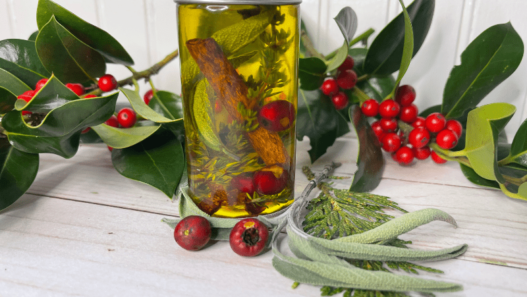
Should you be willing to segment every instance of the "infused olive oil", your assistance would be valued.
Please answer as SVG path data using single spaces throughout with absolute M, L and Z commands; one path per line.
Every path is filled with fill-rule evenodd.
M 243 5 L 199 4 L 178 4 L 182 91 L 185 115 L 186 149 L 190 195 L 201 210 L 211 215 L 222 217 L 241 217 L 272 213 L 292 203 L 294 196 L 295 164 L 295 131 L 298 84 L 297 73 L 299 34 L 299 5 Z

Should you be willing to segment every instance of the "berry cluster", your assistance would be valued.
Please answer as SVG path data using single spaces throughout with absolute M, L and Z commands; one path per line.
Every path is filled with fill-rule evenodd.
M 331 97 L 331 99 L 336 109 L 339 110 L 346 108 L 348 106 L 349 100 L 348 96 L 340 90 L 350 90 L 356 85 L 357 81 L 357 75 L 353 69 L 354 65 L 354 61 L 352 57 L 348 56 L 338 69 L 336 78 L 332 77 L 326 79 L 322 85 L 321 89 L 324 94 Z
M 117 116 L 113 115 L 105 122 L 106 125 L 117 128 L 130 128 L 134 126 L 137 120 L 137 118 L 136 114 L 134 110 L 126 107 L 127 108 L 122 108 L 117 114 Z M 109 151 L 113 151 L 112 147 L 108 146 Z
M 444 149 L 453 149 L 457 144 L 462 132 L 462 125 L 456 120 L 446 120 L 442 114 L 436 112 L 431 114 L 425 118 L 418 116 L 419 110 L 413 103 L 416 97 L 415 89 L 407 84 L 398 88 L 395 99 L 384 100 L 380 105 L 375 99 L 369 99 L 364 102 L 361 107 L 362 113 L 369 117 L 375 117 L 380 114 L 381 119 L 371 124 L 373 130 L 385 151 L 392 153 L 392 158 L 402 165 L 408 165 L 412 163 L 415 158 L 419 160 L 424 160 L 431 156 L 433 161 L 439 164 L 448 162 L 432 151 L 428 146 L 431 141 L 437 143 L 438 146 Z M 400 127 L 400 122 L 406 123 L 412 127 L 411 131 L 405 133 Z

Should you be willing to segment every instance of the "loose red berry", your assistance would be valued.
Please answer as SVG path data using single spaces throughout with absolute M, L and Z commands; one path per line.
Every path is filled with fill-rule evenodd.
M 87 94 L 89 95 L 84 96 L 84 99 L 97 98 L 97 96 L 92 94 Z
M 443 164 L 447 162 L 447 160 L 446 160 L 441 157 L 434 151 L 431 152 L 431 157 L 434 162 L 438 164 Z
M 398 127 L 398 123 L 396 119 L 394 118 L 388 119 L 390 118 L 383 118 L 379 121 L 381 126 L 384 131 L 389 133 L 394 132 L 396 131 Z
M 136 115 L 134 111 L 130 108 L 124 108 L 119 111 L 119 112 L 117 116 L 117 119 L 120 125 L 124 128 L 129 128 L 135 125 L 136 121 Z
M 187 250 L 192 251 L 196 251 L 202 249 L 209 241 L 211 237 L 212 233 L 212 229 L 211 225 L 207 219 L 203 217 L 199 216 L 188 216 L 179 222 L 176 226 L 174 233 L 174 238 L 178 245 Z
M 422 148 L 426 146 L 429 142 L 431 138 L 430 134 L 426 128 L 420 127 L 418 128 L 414 128 L 409 134 L 409 142 L 413 147 L 418 148 Z
M 386 134 L 380 123 L 380 121 L 377 121 L 371 124 L 371 126 L 373 131 L 377 137 L 380 143 L 382 144 L 382 140 Z
M 409 165 L 413 162 L 414 158 L 415 157 L 413 152 L 412 149 L 407 146 L 402 146 L 404 147 L 399 148 L 395 154 L 395 159 L 402 165 Z
M 22 100 L 26 102 L 32 101 L 30 100 L 35 96 L 36 92 L 31 90 L 29 91 L 27 91 L 17 97 L 17 99 Z
M 117 81 L 113 75 L 107 74 L 99 78 L 98 83 L 99 88 L 104 92 L 109 92 L 115 90 L 118 86 L 118 85 Z
M 407 106 L 411 105 L 414 101 L 416 97 L 416 93 L 414 88 L 408 85 L 403 85 L 398 88 L 397 92 L 395 97 L 397 102 L 402 106 Z
M 106 125 L 117 128 L 119 127 L 119 123 L 117 117 L 114 115 L 112 115 L 105 123 Z
M 283 100 L 277 100 L 279 101 L 274 101 L 267 104 L 261 108 L 258 113 L 258 120 L 261 126 L 270 131 L 275 132 L 283 131 L 289 129 L 295 121 L 295 110 L 294 106 L 290 102 Z
M 338 93 L 339 89 L 338 88 L 337 82 L 332 78 L 328 78 L 330 79 L 325 80 L 323 84 L 322 85 L 321 89 L 324 94 L 328 96 L 331 96 Z
M 153 90 L 150 90 L 145 93 L 143 98 L 146 105 L 149 105 L 149 103 L 153 97 L 154 95 Z
M 89 126 L 88 128 L 84 129 L 81 133 L 81 134 L 85 134 L 89 132 L 91 129 Z
M 339 110 L 343 109 L 347 106 L 349 102 L 348 98 L 346 94 L 342 92 L 339 92 L 339 93 L 333 96 L 332 97 L 332 101 L 336 109 Z
M 277 194 L 284 190 L 287 184 L 289 178 L 289 174 L 284 168 L 279 165 L 273 165 L 266 167 L 255 173 L 254 178 L 254 183 L 256 187 L 257 192 L 262 195 L 272 195 Z
M 412 123 L 412 127 L 416 128 L 421 127 L 425 127 L 425 118 L 421 117 L 417 117 L 415 121 Z
M 412 104 L 411 105 L 402 107 L 401 110 L 399 117 L 401 121 L 408 123 L 412 123 L 417 119 L 418 115 L 418 109 L 416 105 Z
M 85 93 L 84 88 L 81 84 L 75 83 L 67 83 L 65 86 L 72 91 L 77 95 L 80 96 L 84 94 Z
M 38 91 L 43 88 L 45 84 L 49 81 L 47 78 L 42 78 L 44 79 L 39 80 L 37 83 L 35 87 L 35 91 Z
M 379 107 L 379 103 L 374 99 L 369 99 L 365 101 L 364 101 L 361 107 L 362 112 L 365 116 L 370 117 L 375 117 L 378 113 Z
M 383 147 L 382 147 L 385 151 L 390 152 L 394 152 L 398 150 L 402 143 L 401 139 L 397 134 L 393 133 L 389 133 L 385 135 L 382 141 Z
M 456 120 L 448 120 L 446 123 L 446 129 L 447 129 L 453 132 L 457 135 L 458 138 L 461 137 L 463 128 L 460 122 Z
M 437 133 L 441 131 L 445 128 L 446 122 L 446 120 L 443 115 L 437 112 L 431 114 L 427 117 L 425 121 L 425 125 L 428 130 L 433 133 Z
M 453 131 L 446 129 L 438 133 L 436 137 L 436 142 L 441 148 L 446 149 L 451 149 L 455 147 L 457 145 L 458 141 L 458 137 Z
M 399 113 L 400 111 L 400 107 L 398 103 L 391 99 L 382 102 L 379 107 L 379 114 L 384 118 L 392 118 L 396 117 Z
M 248 257 L 256 256 L 264 250 L 269 236 L 269 232 L 266 225 L 254 218 L 240 220 L 233 228 L 229 237 L 229 242 L 232 250 L 237 254 L 241 256 Z
M 339 87 L 346 90 L 351 89 L 356 85 L 357 81 L 357 74 L 352 70 L 348 70 L 340 72 L 336 80 Z
M 253 176 L 249 174 L 243 174 L 237 176 L 232 179 L 231 184 L 232 187 L 243 193 L 247 193 L 252 197 L 255 191 L 255 185 Z
M 413 147 L 413 151 L 415 156 L 418 160 L 424 160 L 428 158 L 430 156 L 431 152 L 430 148 L 427 146 L 420 148 Z
M 353 69 L 354 65 L 354 59 L 350 56 L 348 56 L 338 69 L 338 70 L 342 72 L 344 71 Z

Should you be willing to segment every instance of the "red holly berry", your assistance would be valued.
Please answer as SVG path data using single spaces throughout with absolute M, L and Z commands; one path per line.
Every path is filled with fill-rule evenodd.
M 463 128 L 460 122 L 456 120 L 448 120 L 446 123 L 446 124 L 445 128 L 453 132 L 457 135 L 458 138 L 461 137 L 463 129 Z
M 334 105 L 337 110 L 339 110 L 343 109 L 347 106 L 349 102 L 348 98 L 346 94 L 342 92 L 339 92 L 339 93 L 335 95 L 331 98 Z
M 38 91 L 43 88 L 45 84 L 49 81 L 47 78 L 42 78 L 44 79 L 39 80 L 37 83 L 35 87 L 35 91 Z
M 422 148 L 426 146 L 429 142 L 431 138 L 430 134 L 426 128 L 420 127 L 418 128 L 414 128 L 409 134 L 409 142 L 413 147 L 418 148 Z
M 445 128 L 446 122 L 446 120 L 443 115 L 437 112 L 431 114 L 427 117 L 425 121 L 425 125 L 428 130 L 433 133 L 437 133 L 441 131 Z
M 389 133 L 394 132 L 396 131 L 398 127 L 398 123 L 396 119 L 394 118 L 388 119 L 390 118 L 383 118 L 379 121 L 381 126 L 384 131 Z
M 400 110 L 400 106 L 398 103 L 391 99 L 382 102 L 379 107 L 379 114 L 384 118 L 393 118 L 397 116 L 399 114 Z
M 339 87 L 346 90 L 351 89 L 356 85 L 357 81 L 357 74 L 352 70 L 347 70 L 345 71 L 341 71 L 338 76 L 336 81 Z
M 113 75 L 107 74 L 99 78 L 98 83 L 99 88 L 104 92 L 109 92 L 115 90 L 118 86 L 118 85 L 117 81 Z
M 354 59 L 350 56 L 348 56 L 338 69 L 338 70 L 342 72 L 344 71 L 353 69 L 354 65 Z
M 199 216 L 188 216 L 179 222 L 176 226 L 174 233 L 174 238 L 178 245 L 187 250 L 192 251 L 196 251 L 202 249 L 209 241 L 211 237 L 212 231 L 211 225 L 207 219 L 203 217 Z
M 264 250 L 269 236 L 269 232 L 266 225 L 254 218 L 249 218 L 239 221 L 233 228 L 229 237 L 229 242 L 232 250 L 237 254 L 241 256 L 248 257 L 256 256 Z
M 321 89 L 324 94 L 328 96 L 331 96 L 338 93 L 339 89 L 338 88 L 337 82 L 332 78 L 328 78 L 330 79 L 325 80 L 323 84 L 322 85 Z
M 384 136 L 384 137 L 382 141 L 382 147 L 385 151 L 389 152 L 393 152 L 397 151 L 400 147 L 402 143 L 401 139 L 397 134 L 393 133 L 389 133 Z
M 395 98 L 396 98 L 396 102 L 397 102 L 402 106 L 407 106 L 411 105 L 414 101 L 416 97 L 416 93 L 414 88 L 409 85 L 403 85 L 398 88 L 397 91 Z
M 411 105 L 405 106 L 402 107 L 401 110 L 399 117 L 401 121 L 408 123 L 412 123 L 417 119 L 418 115 L 418 109 L 416 105 L 412 104 Z
M 418 160 L 424 160 L 428 158 L 430 156 L 431 152 L 430 148 L 427 146 L 420 148 L 413 147 L 413 151 L 415 156 Z
M 255 191 L 255 187 L 254 180 L 253 176 L 249 174 L 242 174 L 233 178 L 231 182 L 231 186 L 239 191 L 243 193 L 248 193 L 251 197 Z
M 124 128 L 129 128 L 135 125 L 136 121 L 136 115 L 134 111 L 130 108 L 124 108 L 119 111 L 119 112 L 117 116 L 117 119 L 120 125 Z
M 425 127 L 425 118 L 421 117 L 417 117 L 415 121 L 412 123 L 412 127 L 416 128 L 421 127 Z
M 216 100 L 215 103 L 215 107 L 214 109 L 216 113 L 218 113 L 222 112 L 223 108 L 223 106 L 219 100 Z
M 412 149 L 407 146 L 402 146 L 404 147 L 399 148 L 395 154 L 395 160 L 400 163 L 398 164 L 405 165 L 409 165 L 413 162 L 414 158 L 415 157 L 413 152 Z
M 107 146 L 108 149 L 111 153 L 113 151 L 113 147 Z
M 92 94 L 87 94 L 89 95 L 84 96 L 84 99 L 97 98 L 97 96 Z
M 154 95 L 153 90 L 150 90 L 145 93 L 143 98 L 146 105 L 148 105 L 151 100 L 152 99 Z
M 362 112 L 365 116 L 370 117 L 375 117 L 378 113 L 379 107 L 379 103 L 374 99 L 369 99 L 365 101 L 364 101 L 361 107 Z
M 105 123 L 106 125 L 117 128 L 119 127 L 119 122 L 116 116 L 114 115 L 112 115 Z
M 89 126 L 88 128 L 84 129 L 81 133 L 81 134 L 85 134 L 89 132 L 91 129 Z
M 283 131 L 289 129 L 295 121 L 295 110 L 294 106 L 290 102 L 283 100 L 277 100 L 279 101 L 274 101 L 267 104 L 261 108 L 258 113 L 258 120 L 261 126 L 270 131 L 275 132 Z
M 437 134 L 436 138 L 436 142 L 441 148 L 446 149 L 451 149 L 455 147 L 457 145 L 458 141 L 458 137 L 453 131 L 446 129 L 443 130 Z
M 441 157 L 434 151 L 431 152 L 431 157 L 434 162 L 438 164 L 443 164 L 447 162 L 447 160 L 446 160 Z
M 279 165 L 272 165 L 266 167 L 255 173 L 254 178 L 254 183 L 256 187 L 257 192 L 262 195 L 272 195 L 280 193 L 286 186 L 289 178 L 289 174 L 284 168 Z
M 80 96 L 84 94 L 85 92 L 84 88 L 81 84 L 75 83 L 67 83 L 65 86 L 72 91 L 78 96 Z
M 377 137 L 380 143 L 381 142 L 382 144 L 382 140 L 383 138 L 386 134 L 380 123 L 380 121 L 373 122 L 371 126 L 373 131 Z
M 17 99 L 22 100 L 26 102 L 32 101 L 30 100 L 35 96 L 36 92 L 31 90 L 28 91 L 26 91 L 22 94 L 17 97 Z

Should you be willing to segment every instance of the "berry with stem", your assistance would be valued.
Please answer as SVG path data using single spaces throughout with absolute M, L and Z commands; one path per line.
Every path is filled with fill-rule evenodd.
M 447 160 L 446 160 L 441 157 L 434 151 L 431 152 L 431 157 L 434 162 L 438 164 L 443 164 L 447 162 Z
M 363 114 L 368 117 L 373 117 L 377 116 L 379 109 L 379 103 L 374 99 L 368 99 L 362 103 L 361 109 Z
M 402 143 L 401 139 L 397 134 L 393 133 L 389 133 L 384 136 L 384 137 L 382 141 L 382 148 L 387 152 L 393 152 L 397 151 L 400 147 Z
M 349 102 L 348 98 L 346 94 L 342 92 L 339 92 L 339 93 L 333 96 L 332 97 L 331 99 L 336 109 L 339 110 L 346 108 Z
M 109 92 L 115 90 L 118 86 L 117 80 L 116 80 L 114 76 L 110 74 L 106 74 L 99 78 L 98 83 L 99 88 L 104 92 Z
M 448 150 L 453 148 L 457 145 L 458 141 L 458 137 L 453 131 L 446 129 L 445 129 L 440 132 L 437 135 L 435 140 L 439 147 L 443 148 L 444 149 L 448 149 Z
M 347 90 L 351 89 L 356 85 L 357 81 L 357 74 L 352 70 L 348 70 L 340 72 L 336 80 L 339 87 L 345 90 Z
M 399 115 L 400 110 L 400 106 L 398 103 L 391 99 L 382 102 L 379 107 L 379 114 L 384 118 L 393 118 Z
M 416 97 L 416 93 L 414 88 L 409 85 L 403 85 L 398 88 L 395 97 L 397 102 L 402 106 L 407 106 L 411 105 L 414 101 Z
M 445 128 L 446 124 L 446 120 L 444 116 L 440 113 L 436 112 L 431 114 L 427 117 L 425 121 L 425 125 L 428 130 L 433 133 L 437 133 L 441 131 Z
M 324 94 L 328 96 L 331 96 L 338 93 L 339 89 L 337 83 L 334 78 L 329 78 L 323 82 L 321 89 Z
M 418 128 L 414 128 L 409 134 L 409 139 L 408 137 L 409 142 L 413 147 L 418 148 L 422 148 L 428 145 L 429 142 L 431 138 L 430 134 L 426 128 L 420 127 Z
M 265 247 L 269 236 L 269 232 L 266 225 L 254 218 L 249 218 L 239 221 L 233 228 L 229 237 L 229 242 L 232 250 L 238 255 L 246 257 L 254 257 L 261 253 Z
M 418 115 L 418 109 L 416 105 L 412 104 L 411 105 L 405 106 L 402 107 L 401 110 L 399 117 L 401 121 L 408 123 L 412 123 L 417 119 Z
M 129 128 L 135 125 L 137 118 L 135 112 L 130 108 L 124 108 L 119 111 L 119 112 L 117 116 L 117 119 L 120 125 L 124 128 Z

